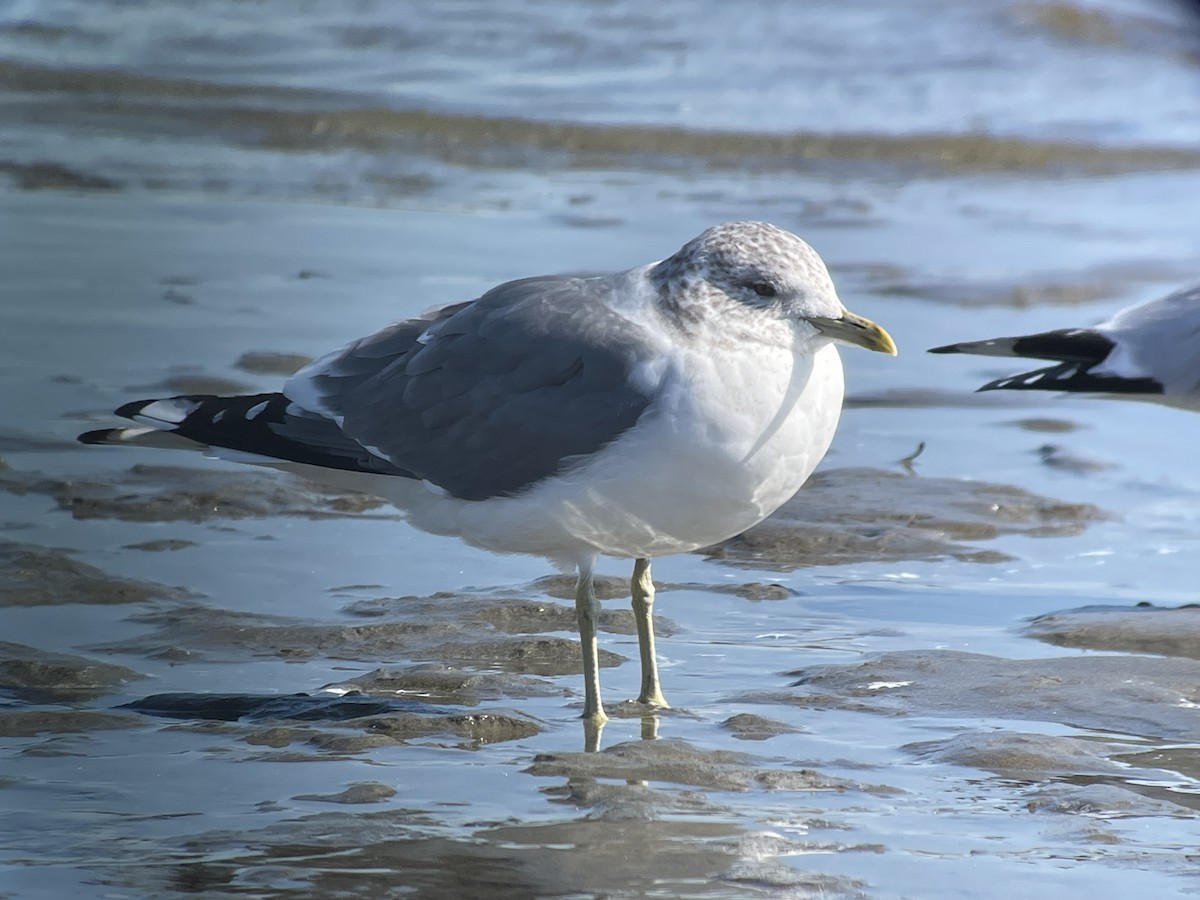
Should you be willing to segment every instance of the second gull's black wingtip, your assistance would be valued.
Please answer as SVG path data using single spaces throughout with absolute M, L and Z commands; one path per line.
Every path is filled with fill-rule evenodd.
M 131 401 L 124 404 L 115 410 L 114 414 L 121 417 L 129 419 L 134 419 L 141 410 L 155 401 L 150 399 Z
M 80 443 L 89 445 L 110 443 L 109 437 L 118 429 L 109 429 L 92 430 L 80 434 L 75 438 Z

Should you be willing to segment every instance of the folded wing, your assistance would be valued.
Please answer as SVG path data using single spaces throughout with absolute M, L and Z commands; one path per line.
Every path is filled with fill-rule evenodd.
M 422 318 L 395 323 L 310 364 L 289 379 L 281 393 L 228 397 L 197 395 L 135 402 L 122 407 L 117 413 L 150 426 L 146 429 L 109 429 L 80 435 L 87 443 L 145 443 L 150 429 L 163 429 L 172 436 L 203 445 L 318 466 L 425 480 L 458 499 L 477 500 L 516 494 L 591 454 L 632 427 L 650 406 L 653 386 L 634 382 L 634 365 L 646 345 L 642 330 L 604 305 L 608 279 L 555 276 L 506 283 L 470 302 L 444 307 Z

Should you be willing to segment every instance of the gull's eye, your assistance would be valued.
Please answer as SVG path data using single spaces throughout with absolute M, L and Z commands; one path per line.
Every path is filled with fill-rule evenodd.
M 777 294 L 777 290 L 774 285 L 768 282 L 759 281 L 757 282 L 752 282 L 748 285 L 758 296 L 766 298 L 774 298 Z

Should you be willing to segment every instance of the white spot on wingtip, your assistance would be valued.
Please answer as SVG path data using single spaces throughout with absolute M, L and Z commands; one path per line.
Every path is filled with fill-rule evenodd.
M 154 427 L 143 427 L 141 428 L 124 428 L 113 431 L 113 437 L 120 442 L 135 441 L 139 438 L 149 434 L 161 432 L 161 429 Z
M 199 404 L 193 401 L 188 401 L 181 398 L 156 400 L 143 406 L 134 416 L 134 420 L 159 424 L 177 425 L 190 415 L 198 408 Z
M 252 420 L 266 410 L 269 401 L 263 401 L 250 408 L 245 414 L 245 418 L 248 420 Z

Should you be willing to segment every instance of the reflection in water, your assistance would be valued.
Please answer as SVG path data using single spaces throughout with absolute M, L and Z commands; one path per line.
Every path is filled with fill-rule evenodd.
M 753 837 L 720 820 L 614 819 L 604 816 L 552 825 L 502 824 L 476 829 L 464 840 L 441 836 L 418 836 L 411 815 L 372 812 L 351 814 L 328 813 L 297 819 L 274 828 L 254 832 L 203 835 L 190 841 L 183 852 L 221 861 L 175 865 L 168 870 L 134 876 L 132 887 L 195 890 L 269 881 L 274 896 L 311 896 L 315 893 L 366 897 L 398 891 L 430 898 L 563 896 L 627 892 L 703 898 L 744 896 L 744 891 L 822 889 L 822 896 L 854 897 L 861 882 L 771 864 L 756 846 Z M 645 788 L 629 787 L 630 794 L 654 795 Z M 259 848 L 252 855 L 237 852 L 244 845 Z M 158 878 L 169 873 L 171 881 L 165 886 Z

